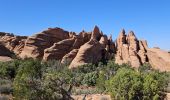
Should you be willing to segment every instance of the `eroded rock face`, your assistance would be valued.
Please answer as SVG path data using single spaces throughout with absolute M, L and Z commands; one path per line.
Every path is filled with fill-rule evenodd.
M 129 48 L 135 51 L 138 51 L 139 49 L 139 45 L 138 40 L 135 35 L 133 31 L 130 31 L 127 37 L 127 43 L 129 46 Z
M 66 39 L 59 42 L 53 44 L 53 46 L 51 46 L 51 47 L 44 50 L 44 53 L 43 60 L 47 60 L 45 61 L 49 60 L 53 60 L 53 59 L 57 60 L 61 60 L 65 54 L 66 55 L 69 51 L 70 52 L 71 49 L 75 41 L 75 38 L 70 38 L 72 39 Z
M 103 35 L 100 39 L 100 41 L 99 41 L 101 45 L 105 48 L 108 43 L 108 39 L 106 35 Z
M 63 57 L 61 63 L 65 63 L 63 64 L 67 63 L 65 64 L 70 64 L 72 61 L 76 56 L 78 52 L 78 49 L 74 49 L 71 51 Z
M 95 27 L 92 34 L 91 39 L 97 39 L 95 40 L 99 41 L 102 35 L 102 34 L 97 26 L 95 26 Z
M 120 64 L 127 63 L 131 65 L 133 67 L 138 67 L 147 61 L 146 59 L 146 55 L 145 55 L 146 53 L 145 48 L 140 40 L 140 43 L 139 41 L 136 37 L 133 31 L 130 31 L 128 35 L 126 37 L 125 32 L 123 29 L 120 33 L 120 34 L 117 40 L 117 50 L 115 59 L 116 63 Z
M 20 54 L 25 44 L 25 40 L 28 38 L 25 36 L 15 36 L 11 34 L 8 33 L 4 33 L 3 36 L 1 32 L 0 42 L 3 43 L 4 46 L 11 51 L 18 55 Z
M 91 38 L 88 42 L 81 46 L 77 54 L 71 63 L 69 67 L 70 68 L 74 68 L 85 64 L 92 63 L 96 63 L 105 58 L 105 48 L 108 43 L 108 41 L 107 36 L 102 34 L 97 26 L 96 25 L 92 33 L 91 34 Z
M 69 37 L 69 32 L 62 30 L 64 29 L 58 28 L 49 28 L 49 29 L 42 32 L 34 35 L 30 37 L 29 36 L 27 40 L 26 40 L 24 48 L 20 55 L 21 58 L 30 57 L 34 58 L 38 58 L 40 59 L 42 58 L 44 54 L 44 50 L 47 48 L 51 47 L 53 44 L 58 42 L 64 39 L 68 39 Z
M 139 58 L 140 56 L 141 63 L 149 62 L 148 61 L 148 60 L 146 52 L 147 49 L 144 49 L 148 47 L 145 45 L 145 47 L 143 43 L 140 39 L 139 44 L 139 48 L 140 48 L 138 52 Z M 146 42 L 145 41 L 145 43 L 146 43 Z
M 104 48 L 102 46 L 97 40 L 91 39 L 90 41 L 86 43 L 82 46 L 80 48 L 76 56 L 71 63 L 69 67 L 70 68 L 78 67 L 79 66 L 90 63 L 96 63 L 102 59 L 102 51 Z
M 149 62 L 152 66 L 153 68 L 158 69 L 162 71 L 170 71 L 170 54 L 167 52 L 160 49 L 154 48 L 149 49 L 147 50 L 147 54 L 149 61 Z

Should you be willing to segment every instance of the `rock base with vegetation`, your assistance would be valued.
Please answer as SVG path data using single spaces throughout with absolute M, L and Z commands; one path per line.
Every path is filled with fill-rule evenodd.
M 24 60 L 15 60 L 7 62 L 0 62 L 0 94 L 8 98 L 12 98 L 16 100 L 72 100 L 77 99 L 72 97 L 84 95 L 83 99 L 84 98 L 98 94 L 109 95 L 115 100 L 162 100 L 166 97 L 166 93 L 168 90 L 169 76 L 169 72 L 160 72 L 151 68 L 149 64 L 145 64 L 137 69 L 135 69 L 130 66 L 126 64 L 119 65 L 115 64 L 114 60 L 103 63 L 101 62 L 95 65 L 91 64 L 84 65 L 74 69 L 68 69 L 68 65 L 62 64 L 58 61 L 54 61 L 42 62 L 40 60 L 28 59 Z M 108 100 L 105 97 L 104 100 Z

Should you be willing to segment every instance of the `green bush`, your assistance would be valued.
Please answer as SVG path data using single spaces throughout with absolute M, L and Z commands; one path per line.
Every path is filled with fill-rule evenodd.
M 165 94 L 163 92 L 167 86 L 168 84 L 167 78 L 167 74 L 166 73 L 162 73 L 157 71 L 153 71 L 151 72 L 150 72 L 143 76 L 143 91 L 144 99 L 148 99 L 161 100 L 164 98 Z M 157 98 L 159 99 L 154 99 Z
M 95 86 L 96 84 L 96 83 L 98 76 L 97 72 L 93 72 L 89 73 L 85 74 L 85 75 L 82 81 L 82 84 L 89 86 Z
M 37 96 L 38 97 L 38 95 L 37 95 L 35 90 L 36 90 L 39 85 L 41 81 L 43 69 L 43 67 L 45 66 L 41 65 L 41 62 L 37 60 L 30 59 L 25 61 L 20 65 L 20 66 L 18 70 L 18 72 L 14 80 L 14 96 L 18 99 L 28 99 L 33 98 Z
M 40 91 L 45 91 L 39 95 L 43 96 L 42 97 L 41 99 L 46 100 L 68 100 L 72 99 L 70 95 L 71 90 L 73 86 L 71 85 L 73 84 L 69 84 L 67 83 L 68 79 L 67 77 L 63 77 L 63 74 L 57 73 L 46 73 L 44 76 L 43 80 L 42 81 L 42 90 Z M 64 76 L 66 76 L 65 74 Z
M 83 65 L 78 67 L 79 68 L 72 69 L 73 73 L 87 73 L 92 72 L 97 70 L 97 66 L 93 64 L 87 64 Z
M 164 92 L 167 86 L 168 82 L 168 77 L 167 73 L 163 72 L 162 72 L 151 70 L 147 72 L 139 72 L 133 69 L 125 68 L 120 68 L 117 72 L 115 76 L 111 77 L 106 83 L 105 86 L 107 90 L 112 96 L 114 98 L 120 100 L 163 100 L 164 96 L 165 96 Z
M 70 97 L 72 88 L 81 87 L 92 87 L 91 89 L 87 88 L 79 92 L 83 93 L 108 93 L 112 95 L 114 99 L 123 100 L 160 100 L 164 98 L 164 92 L 168 90 L 166 90 L 168 82 L 168 77 L 169 77 L 167 73 L 163 72 L 156 71 L 151 68 L 149 64 L 145 64 L 138 69 L 134 69 L 127 64 L 118 65 L 113 61 L 109 61 L 106 63 L 90 64 L 84 65 L 74 69 L 68 69 L 68 65 L 59 63 L 61 62 L 53 60 L 46 62 L 41 62 L 40 60 L 28 59 L 23 60 L 16 60 L 8 62 L 0 62 L 0 88 L 1 92 L 8 93 L 14 92 L 14 96 L 16 100 L 28 99 L 29 100 L 56 100 L 65 99 L 69 100 L 73 98 Z M 4 84 L 11 82 L 10 84 L 5 86 Z M 8 81 L 1 81 L 3 80 L 10 80 Z M 79 94 L 81 93 L 74 93 Z
M 131 69 L 123 68 L 122 68 L 118 70 L 117 74 L 108 81 L 107 85 L 107 89 L 113 97 L 117 100 L 117 99 L 120 100 L 138 100 L 139 97 L 140 99 L 142 87 L 142 83 L 141 79 L 140 74 L 135 71 Z
M 0 62 L 0 77 L 3 77 L 4 79 L 4 77 L 12 79 L 16 76 L 18 68 L 19 68 L 19 65 L 23 62 L 19 60 L 13 60 L 15 61 L 4 62 Z
M 148 72 L 148 71 L 152 70 L 151 67 L 151 65 L 147 63 L 144 63 L 143 65 L 138 68 L 138 71 L 142 73 Z
M 16 99 L 20 100 L 24 99 L 33 100 L 57 100 L 64 99 L 68 100 L 72 99 L 70 96 L 69 91 L 71 91 L 71 88 L 68 88 L 68 92 L 66 88 L 70 86 L 69 83 L 71 84 L 70 79 L 71 81 L 71 75 L 69 70 L 64 68 L 62 64 L 57 61 L 55 62 L 46 62 L 42 63 L 41 61 L 37 60 L 30 59 L 28 60 L 27 60 L 21 64 L 18 70 L 18 72 L 14 80 L 14 95 Z M 71 86 L 72 88 L 72 85 Z

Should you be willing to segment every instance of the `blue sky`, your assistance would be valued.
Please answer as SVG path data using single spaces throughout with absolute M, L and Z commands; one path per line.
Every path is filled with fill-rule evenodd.
M 39 32 L 50 27 L 60 27 L 66 30 L 71 31 L 79 32 L 82 30 L 91 31 L 95 25 L 98 25 L 103 32 L 108 35 L 112 34 L 114 39 L 117 37 L 121 29 L 124 28 L 128 32 L 132 29 L 136 34 L 139 39 L 146 39 L 150 47 L 155 47 L 157 46 L 161 48 L 166 50 L 170 50 L 170 0 L 0 0 L 0 31 L 5 32 L 11 32 L 18 35 L 31 35 L 35 33 Z

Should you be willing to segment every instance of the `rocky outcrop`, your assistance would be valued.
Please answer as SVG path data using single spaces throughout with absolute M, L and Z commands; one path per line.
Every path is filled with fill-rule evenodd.
M 170 61 L 169 62 L 170 57 L 168 52 L 160 50 L 159 48 L 154 48 L 152 49 L 148 48 L 147 41 L 145 40 L 138 40 L 133 31 L 131 31 L 127 34 L 126 34 L 124 29 L 122 29 L 118 37 L 115 41 L 112 40 L 112 36 L 108 37 L 96 26 L 95 26 L 92 32 L 85 32 L 84 30 L 78 34 L 74 32 L 69 32 L 64 30 L 60 28 L 50 28 L 46 30 L 29 37 L 23 36 L 16 36 L 12 34 L 8 33 L 0 32 L 0 52 L 1 56 L 6 57 L 10 57 L 11 53 L 12 52 L 22 58 L 29 57 L 37 59 L 41 59 L 45 61 L 52 60 L 59 60 L 63 63 L 65 63 L 70 64 L 68 68 L 73 68 L 86 64 L 90 63 L 94 63 L 94 64 L 100 61 L 104 61 L 112 59 L 115 59 L 115 62 L 119 64 L 127 63 L 133 67 L 137 68 L 145 63 L 150 63 L 155 69 L 159 69 L 162 71 L 169 71 Z
M 69 67 L 70 68 L 78 67 L 79 66 L 90 63 L 95 63 L 99 62 L 102 58 L 102 50 L 104 49 L 100 43 L 96 40 L 95 39 L 91 39 L 90 41 L 86 43 L 82 46 L 80 48 L 76 56 L 71 63 Z
M 91 38 L 88 42 L 81 46 L 76 56 L 71 63 L 69 67 L 70 68 L 75 68 L 75 67 L 90 63 L 96 63 L 103 59 L 105 52 L 104 53 L 105 49 L 105 48 L 108 43 L 107 43 L 108 41 L 107 36 L 103 35 L 102 32 L 101 33 L 99 29 L 96 25 L 92 33 L 91 34 Z
M 102 46 L 105 47 L 106 47 L 106 46 L 108 43 L 108 39 L 106 35 L 103 35 L 100 39 L 100 41 L 99 41 Z
M 149 61 L 149 62 L 152 66 L 153 68 L 158 69 L 162 71 L 170 71 L 170 54 L 167 52 L 160 49 L 154 48 L 149 48 L 151 49 L 147 49 L 147 54 Z
M 131 65 L 133 67 L 138 67 L 147 61 L 146 58 L 146 52 L 145 48 L 148 48 L 143 46 L 145 45 L 146 46 L 147 46 L 146 43 L 144 45 L 143 42 L 138 40 L 135 35 L 133 31 L 130 31 L 128 35 L 125 34 L 125 30 L 123 29 L 120 33 L 118 38 L 117 39 L 117 50 L 115 60 L 116 63 L 120 64 L 127 63 Z
M 71 51 L 62 58 L 61 63 L 66 64 L 70 64 L 75 57 L 76 57 L 78 50 L 79 49 L 74 49 Z
M 66 39 L 59 42 L 53 44 L 53 46 L 51 46 L 51 47 L 44 50 L 44 53 L 43 60 L 53 60 L 53 59 L 57 60 L 61 60 L 65 54 L 66 55 L 69 51 L 70 52 L 71 49 L 75 41 L 75 38 L 70 38 L 72 39 Z
M 103 34 L 102 34 L 97 26 L 95 26 L 92 34 L 91 39 L 94 39 L 99 41 L 101 37 Z
M 54 59 L 57 60 L 61 60 L 66 54 L 75 49 L 79 49 L 81 45 L 82 46 L 85 42 L 86 44 L 86 41 L 89 41 L 91 34 L 90 34 L 86 32 L 82 31 L 79 35 L 74 35 L 76 34 L 71 35 L 69 39 L 65 39 L 56 43 L 54 43 L 54 45 L 49 48 L 45 49 L 44 52 L 43 60 L 47 60 L 45 61 Z M 72 32 L 71 32 L 68 34 L 72 34 Z
M 143 63 L 148 62 L 148 60 L 146 52 L 147 48 L 147 44 L 146 41 L 144 42 L 140 40 L 139 43 L 139 49 L 138 54 L 140 58 L 142 64 Z
M 47 48 L 51 47 L 53 44 L 65 39 L 68 39 L 69 37 L 69 32 L 62 30 L 64 29 L 58 28 L 49 28 L 49 29 L 42 32 L 29 37 L 28 38 L 25 43 L 24 49 L 22 51 L 20 55 L 21 58 L 29 57 L 42 59 L 42 58 L 44 54 L 44 50 Z
M 18 55 L 19 55 L 24 47 L 25 43 L 25 40 L 28 38 L 25 36 L 16 36 L 12 34 L 8 33 L 4 33 L 3 35 L 1 32 L 0 42 L 4 44 L 3 45 L 11 51 Z

